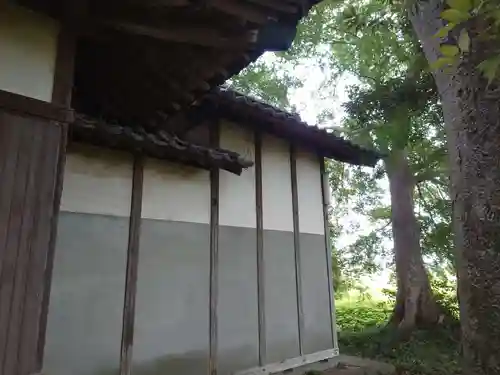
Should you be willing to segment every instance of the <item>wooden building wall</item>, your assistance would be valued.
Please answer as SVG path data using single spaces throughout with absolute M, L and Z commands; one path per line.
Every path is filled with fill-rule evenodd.
M 44 363 L 44 373 L 57 375 L 70 374 L 104 374 L 108 371 L 119 368 L 127 258 L 127 254 L 132 187 L 132 156 L 92 147 L 78 147 L 67 154 L 63 191 L 50 299 Z
M 288 143 L 270 136 L 257 134 L 231 123 L 224 123 L 211 134 L 211 143 L 237 151 L 257 164 L 237 176 L 224 171 L 205 171 L 156 160 L 133 158 L 127 155 L 88 147 L 75 147 L 68 155 L 59 227 L 45 356 L 45 370 L 52 375 L 91 375 L 113 373 L 144 375 L 171 373 L 230 374 L 246 369 L 313 354 L 320 358 L 333 355 L 336 342 L 332 329 L 329 276 L 326 245 L 320 162 L 314 155 L 294 150 Z
M 58 78 L 65 75 L 59 61 L 61 50 L 58 36 L 62 33 L 55 21 L 22 8 L 4 4 L 0 13 L 0 243 L 0 375 L 27 375 L 40 371 L 44 339 L 47 295 L 50 288 L 50 273 L 59 204 L 62 171 L 64 162 L 67 122 L 71 121 L 71 113 L 64 100 L 68 95 L 67 85 Z M 65 97 L 56 95 L 56 91 Z

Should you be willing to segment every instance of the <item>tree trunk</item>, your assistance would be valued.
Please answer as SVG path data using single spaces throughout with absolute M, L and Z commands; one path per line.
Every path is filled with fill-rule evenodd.
M 493 53 L 495 46 L 489 41 L 479 42 L 477 36 L 484 33 L 484 25 L 477 22 L 467 26 L 471 39 L 471 52 L 448 71 L 439 71 L 434 74 L 439 93 L 441 97 L 451 160 L 451 190 L 459 289 L 464 370 L 465 375 L 485 375 L 500 374 L 500 287 L 500 90 L 497 82 L 489 86 L 477 69 L 477 65 Z M 409 13 L 410 18 L 428 60 L 432 63 L 438 56 L 438 41 L 432 36 L 442 25 L 439 15 L 443 5 L 442 0 L 430 0 L 413 7 Z
M 396 324 L 404 331 L 412 330 L 417 326 L 436 324 L 439 320 L 439 308 L 432 295 L 428 275 L 424 266 L 420 244 L 420 229 L 414 211 L 414 193 L 415 183 L 414 178 L 409 166 L 406 151 L 392 151 L 391 156 L 386 161 L 390 187 L 391 199 L 391 214 L 397 279 L 397 288 L 396 305 L 390 322 Z

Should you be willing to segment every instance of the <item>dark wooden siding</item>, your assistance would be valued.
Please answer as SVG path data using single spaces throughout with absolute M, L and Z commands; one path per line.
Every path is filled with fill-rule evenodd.
M 43 309 L 45 290 L 48 280 L 46 271 L 50 257 L 50 248 L 55 239 L 55 230 L 60 194 L 59 187 L 61 180 L 58 176 L 63 158 L 66 134 L 64 125 L 45 119 L 0 112 L 0 375 L 24 375 L 38 371 L 40 366 L 38 349 L 38 343 L 43 322 L 40 315 Z

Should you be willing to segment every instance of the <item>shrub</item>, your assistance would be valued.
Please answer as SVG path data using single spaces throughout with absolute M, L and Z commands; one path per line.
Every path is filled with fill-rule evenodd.
M 392 310 L 391 305 L 387 303 L 368 303 L 362 301 L 358 303 L 339 303 L 337 309 L 337 322 L 340 327 L 339 338 L 339 347 L 341 353 L 369 358 L 391 363 L 396 367 L 398 375 L 455 375 L 460 373 L 458 364 L 459 352 L 459 343 L 454 333 L 447 326 L 440 326 L 430 331 L 420 330 L 414 331 L 408 339 L 401 341 L 397 331 L 386 324 Z
M 361 302 L 347 305 L 340 304 L 337 308 L 337 324 L 341 331 L 359 332 L 371 327 L 378 327 L 386 324 L 391 312 L 391 308 L 387 303 L 381 302 L 373 302 L 359 301 Z

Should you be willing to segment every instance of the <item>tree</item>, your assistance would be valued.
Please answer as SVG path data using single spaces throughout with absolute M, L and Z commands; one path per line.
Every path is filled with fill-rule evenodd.
M 442 144 L 427 143 L 428 132 L 436 131 L 443 123 L 437 100 L 435 86 L 429 74 L 423 69 L 426 65 L 420 48 L 411 29 L 408 19 L 404 17 L 397 19 L 398 9 L 377 0 L 347 5 L 335 4 L 338 12 L 330 11 L 330 16 L 337 13 L 334 42 L 330 46 L 338 68 L 349 71 L 359 77 L 364 84 L 352 90 L 347 108 L 348 117 L 342 129 L 343 133 L 358 143 L 375 146 L 387 154 L 382 175 L 387 174 L 389 180 L 391 199 L 391 218 L 398 289 L 396 303 L 392 320 L 405 330 L 414 328 L 417 324 L 434 324 L 440 321 L 442 312 L 433 297 L 422 254 L 420 226 L 415 209 L 415 193 L 420 184 L 431 181 L 446 187 L 445 172 L 442 167 L 444 154 Z M 372 232 L 355 245 L 371 243 L 378 238 L 376 233 Z M 429 163 L 415 163 L 415 158 L 426 159 Z
M 391 199 L 391 219 L 397 281 L 396 304 L 391 322 L 399 325 L 402 330 L 410 330 L 419 325 L 435 324 L 440 320 L 442 313 L 432 294 L 428 275 L 424 264 L 421 247 L 421 232 L 415 208 L 415 193 L 419 184 L 431 181 L 440 184 L 443 176 L 442 163 L 443 153 L 438 145 L 427 142 L 428 134 L 439 126 L 441 118 L 438 111 L 432 119 L 439 122 L 429 121 L 429 112 L 436 109 L 436 97 L 433 84 L 428 74 L 414 75 L 410 69 L 406 77 L 401 79 L 392 79 L 367 90 L 352 90 L 350 102 L 346 105 L 349 116 L 347 122 L 347 132 L 367 138 L 387 154 L 384 171 L 388 175 Z M 426 164 L 416 162 L 415 156 L 428 159 Z
M 302 24 L 291 50 L 278 56 L 279 60 L 293 66 L 306 60 L 323 68 L 325 72 L 324 92 L 331 94 L 332 83 L 341 73 L 348 72 L 359 79 L 359 84 L 353 88 L 347 110 L 347 118 L 342 125 L 343 133 L 358 143 L 377 147 L 388 154 L 385 165 L 369 172 L 331 162 L 330 177 L 337 204 L 355 196 L 361 212 L 371 214 L 375 228 L 372 232 L 363 235 L 346 251 L 338 252 L 338 262 L 342 270 L 343 282 L 347 282 L 361 272 L 368 273 L 376 269 L 376 259 L 383 250 L 381 242 L 390 235 L 387 223 L 392 224 L 399 294 L 393 320 L 403 328 L 411 328 L 417 324 L 438 322 L 440 313 L 432 296 L 422 254 L 430 255 L 434 265 L 442 266 L 440 260 L 449 256 L 449 200 L 445 193 L 447 186 L 443 165 L 445 155 L 442 138 L 442 118 L 434 84 L 429 74 L 424 74 L 427 65 L 407 17 L 401 17 L 400 9 L 380 0 L 358 1 L 351 5 L 336 1 L 323 1 Z M 380 193 L 376 183 L 388 173 L 393 201 L 392 211 L 374 197 Z M 244 89 L 250 85 L 240 82 L 239 86 Z M 370 204 L 366 203 L 366 194 L 370 194 Z M 276 79 L 276 75 L 270 74 L 270 80 Z M 333 217 L 330 224 L 336 224 Z
M 449 34 L 444 36 L 444 41 L 456 44 L 465 28 L 467 32 L 467 51 L 450 64 L 435 71 L 434 76 L 441 99 L 447 133 L 451 170 L 451 189 L 456 253 L 459 281 L 459 293 L 464 365 L 464 375 L 500 374 L 500 360 L 498 356 L 500 349 L 500 223 L 500 94 L 498 74 L 498 48 L 499 6 L 498 1 L 484 1 L 482 5 L 487 13 L 458 22 Z M 445 24 L 441 15 L 446 8 L 454 9 L 453 3 L 445 4 L 439 0 L 430 0 L 411 4 L 408 14 L 429 63 L 434 64 L 442 55 L 441 41 L 437 34 Z M 493 74 L 486 76 L 479 73 L 478 67 L 486 65 L 492 67 Z M 465 13 L 474 13 L 472 8 Z

